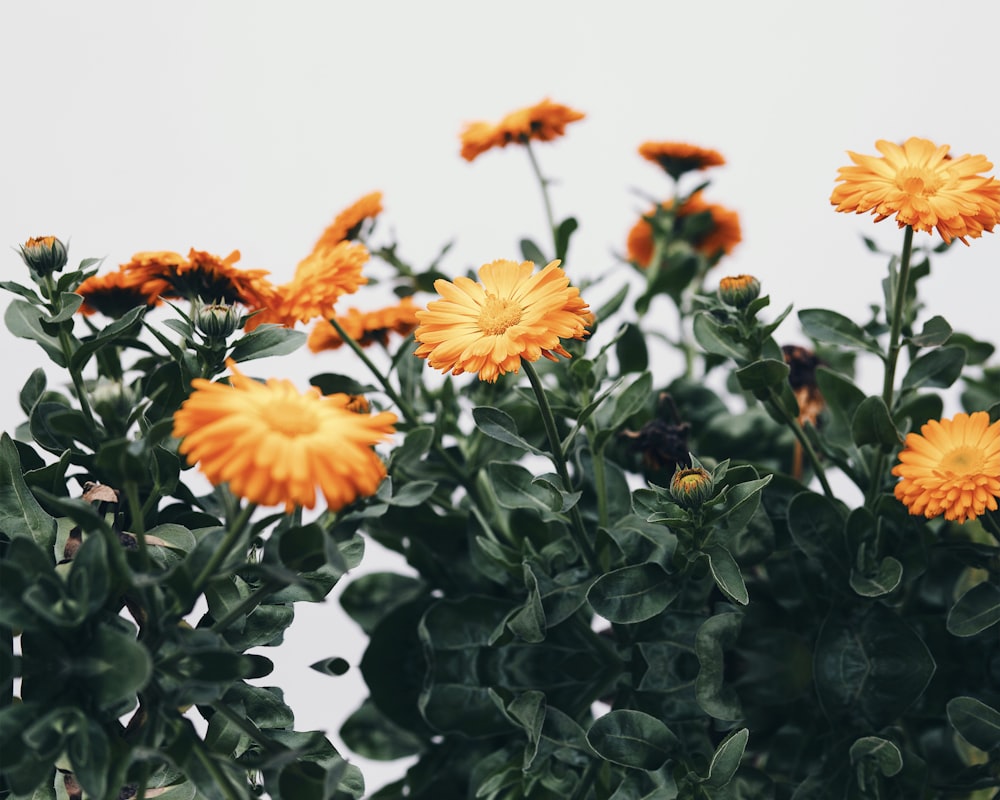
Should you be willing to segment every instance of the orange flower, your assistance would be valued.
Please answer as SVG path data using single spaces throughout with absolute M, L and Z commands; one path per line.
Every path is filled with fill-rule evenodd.
M 470 162 L 483 153 L 495 147 L 505 147 L 511 143 L 526 143 L 530 140 L 549 141 L 565 134 L 566 125 L 584 118 L 584 114 L 564 105 L 553 103 L 546 98 L 538 104 L 509 113 L 497 124 L 479 121 L 468 123 L 461 134 L 461 156 Z
M 835 187 L 830 199 L 837 211 L 876 214 L 876 223 L 894 215 L 899 227 L 912 226 L 913 230 L 929 232 L 936 229 L 946 243 L 956 238 L 968 245 L 966 237 L 979 238 L 984 231 L 991 232 L 1000 219 L 1000 180 L 980 174 L 994 167 L 983 155 L 950 156 L 948 144 L 939 146 L 926 139 L 911 137 L 901 145 L 881 139 L 875 145 L 882 157 L 863 155 L 848 151 L 856 166 L 841 167 L 838 171 L 839 186 Z
M 906 505 L 910 514 L 931 518 L 943 514 L 947 520 L 962 522 L 974 519 L 989 510 L 997 511 L 1000 494 L 1000 421 L 990 424 L 988 412 L 979 411 L 972 414 L 959 413 L 950 419 L 932 420 L 922 426 L 920 434 L 909 433 L 892 474 L 901 478 L 894 488 L 895 497 Z
M 358 407 L 346 393 L 324 397 L 316 387 L 301 394 L 290 381 L 271 378 L 264 385 L 242 374 L 230 359 L 230 385 L 197 379 L 191 383 L 195 390 L 174 415 L 173 436 L 183 439 L 178 449 L 192 464 L 200 461 L 200 469 L 214 485 L 227 483 L 232 494 L 262 505 L 284 505 L 287 512 L 299 505 L 310 509 L 315 505 L 317 484 L 329 508 L 336 511 L 359 497 L 374 494 L 385 474 L 385 468 L 372 446 L 387 441 L 394 431 L 395 416 L 387 411 L 370 416 L 351 409 Z
M 412 332 L 418 325 L 416 314 L 417 309 L 411 297 L 404 297 L 397 305 L 384 308 L 375 311 L 363 312 L 355 308 L 348 309 L 345 315 L 335 317 L 338 323 L 350 337 L 364 347 L 376 342 L 386 346 L 391 332 L 405 336 Z M 345 343 L 339 333 L 326 321 L 320 321 L 310 332 L 308 346 L 314 352 L 338 348 Z
M 481 380 L 493 382 L 505 372 L 518 372 L 522 360 L 535 361 L 542 356 L 557 361 L 554 354 L 571 357 L 559 342 L 561 338 L 584 338 L 587 334 L 584 323 L 588 308 L 555 260 L 534 275 L 534 263 L 498 260 L 480 267 L 480 283 L 461 276 L 453 282 L 438 279 L 433 286 L 443 299 L 431 302 L 425 310 L 416 313 L 420 323 L 414 337 L 420 344 L 414 355 L 425 358 L 432 367 L 457 374 L 477 372 Z
M 334 305 L 342 295 L 352 293 L 368 281 L 360 272 L 370 256 L 363 244 L 343 241 L 331 247 L 319 247 L 299 263 L 292 281 L 274 288 L 273 298 L 264 311 L 248 319 L 245 329 L 250 330 L 265 322 L 292 327 L 298 322 L 310 322 L 318 317 L 328 318 L 333 315 Z
M 356 239 L 362 225 L 366 219 L 373 219 L 382 212 L 382 192 L 375 191 L 364 196 L 349 207 L 338 214 L 333 221 L 323 232 L 314 249 L 331 247 L 342 241 Z
M 674 223 L 674 234 L 676 238 L 685 239 L 699 252 L 711 259 L 730 253 L 741 240 L 741 231 L 738 213 L 722 206 L 705 202 L 701 192 L 696 192 L 678 208 Z M 629 260 L 644 268 L 648 267 L 652 258 L 654 246 L 652 226 L 647 218 L 657 213 L 655 207 L 638 221 L 629 232 L 627 242 L 627 256 Z M 673 201 L 666 201 L 660 206 L 667 211 L 673 208 Z M 700 218 L 699 224 L 692 224 L 692 218 L 698 215 L 708 215 Z
M 98 312 L 112 318 L 119 318 L 133 308 L 143 305 L 152 307 L 160 304 L 160 295 L 170 287 L 166 282 L 158 279 L 142 279 L 124 269 L 99 276 L 95 275 L 86 279 L 76 288 L 75 293 L 84 297 L 84 301 L 78 312 L 88 316 Z
M 725 159 L 719 152 L 680 142 L 668 141 L 648 141 L 640 145 L 638 152 L 643 158 L 658 164 L 676 180 L 689 171 L 700 170 L 725 164 Z

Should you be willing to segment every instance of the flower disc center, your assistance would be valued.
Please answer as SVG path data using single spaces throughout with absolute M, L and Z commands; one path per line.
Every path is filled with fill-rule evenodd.
M 961 446 L 945 454 L 941 461 L 942 470 L 958 475 L 975 475 L 983 472 L 985 464 L 982 451 L 978 448 L 969 446 Z
M 313 411 L 299 403 L 283 401 L 277 401 L 269 404 L 262 409 L 261 416 L 269 429 L 274 432 L 290 438 L 312 434 L 317 430 L 319 426 L 317 417 Z
M 503 299 L 491 294 L 487 294 L 485 303 L 478 319 L 478 326 L 485 335 L 500 335 L 519 322 L 522 316 L 522 308 L 516 303 L 509 300 Z
M 940 188 L 943 182 L 942 176 L 933 171 L 918 167 L 910 166 L 899 171 L 896 178 L 896 184 L 899 189 L 911 195 L 928 196 L 934 195 Z

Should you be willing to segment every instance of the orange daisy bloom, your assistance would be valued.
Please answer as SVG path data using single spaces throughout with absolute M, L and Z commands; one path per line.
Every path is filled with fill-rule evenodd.
M 197 379 L 191 383 L 195 390 L 174 415 L 173 436 L 183 439 L 178 449 L 193 464 L 200 461 L 200 469 L 214 485 L 227 483 L 232 493 L 254 503 L 270 506 L 284 504 L 286 512 L 298 506 L 311 508 L 315 505 L 317 485 L 329 508 L 336 511 L 360 497 L 374 494 L 385 474 L 385 467 L 372 446 L 387 441 L 394 431 L 395 415 L 386 411 L 374 415 L 358 414 L 347 394 L 323 396 L 317 387 L 301 394 L 290 381 L 273 378 L 262 384 L 242 374 L 229 359 L 230 385 Z
M 468 123 L 460 135 L 462 157 L 470 162 L 483 153 L 495 147 L 505 147 L 511 143 L 525 143 L 530 140 L 549 141 L 564 135 L 566 124 L 584 119 L 584 114 L 567 106 L 551 102 L 546 98 L 538 104 L 509 113 L 497 124 L 480 121 Z
M 368 281 L 360 272 L 370 256 L 363 244 L 343 241 L 331 247 L 319 247 L 299 263 L 292 281 L 274 288 L 273 298 L 262 312 L 248 319 L 245 329 L 249 331 L 266 322 L 292 327 L 298 322 L 310 322 L 318 317 L 328 318 L 333 315 L 334 305 L 342 295 L 352 293 Z
M 916 231 L 932 232 L 935 228 L 946 243 L 956 238 L 968 245 L 966 237 L 977 238 L 1000 222 L 1000 180 L 980 174 L 992 169 L 993 165 L 982 155 L 950 156 L 948 144 L 939 146 L 926 139 L 911 137 L 901 145 L 884 140 L 877 141 L 875 145 L 882 157 L 847 152 L 856 165 L 839 168 L 837 181 L 843 182 L 834 189 L 830 199 L 837 211 L 876 214 L 876 223 L 894 215 L 899 227 L 911 226 Z
M 638 152 L 644 158 L 657 164 L 676 180 L 689 171 L 701 170 L 714 166 L 720 166 L 726 163 L 724 158 L 718 151 L 680 142 L 668 141 L 648 141 L 640 145 Z
M 701 192 L 696 192 L 677 208 L 674 224 L 675 238 L 687 239 L 698 252 L 711 259 L 730 253 L 742 239 L 739 217 L 736 212 L 719 205 L 705 202 Z M 648 218 L 656 213 L 655 207 L 638 221 L 629 232 L 627 240 L 627 258 L 645 269 L 649 266 L 654 250 L 653 230 Z M 668 210 L 673 209 L 673 201 L 667 201 L 661 204 L 661 208 Z M 702 214 L 697 224 L 691 219 Z
M 920 434 L 909 433 L 892 474 L 901 478 L 894 488 L 895 497 L 906 505 L 910 513 L 930 518 L 944 514 L 945 519 L 963 523 L 983 514 L 988 510 L 997 511 L 1000 494 L 1000 420 L 990 425 L 988 412 L 981 411 L 970 414 L 960 413 L 950 419 L 932 420 L 922 426 Z
M 466 372 L 477 372 L 481 380 L 493 382 L 505 372 L 518 372 L 522 360 L 535 361 L 542 356 L 557 361 L 554 354 L 571 357 L 559 342 L 561 338 L 583 339 L 587 334 L 585 326 L 589 309 L 555 260 L 535 274 L 533 262 L 498 260 L 480 267 L 480 284 L 466 277 L 457 277 L 454 282 L 438 279 L 433 286 L 443 299 L 431 302 L 426 310 L 415 312 L 420 322 L 414 337 L 420 344 L 414 355 L 425 358 L 432 367 L 457 375 Z
M 358 237 L 362 224 L 368 219 L 373 219 L 383 211 L 381 192 L 375 191 L 364 196 L 349 207 L 338 214 L 333 221 L 325 230 L 316 244 L 314 249 L 331 247 L 345 240 L 354 240 Z
M 364 347 L 377 342 L 384 346 L 388 344 L 390 333 L 394 332 L 406 337 L 418 326 L 417 308 L 411 297 L 404 297 L 398 304 L 374 311 L 364 312 L 354 308 L 349 309 L 345 315 L 337 315 L 336 320 L 350 337 Z M 327 321 L 321 321 L 313 328 L 309 335 L 308 346 L 314 352 L 338 348 L 345 343 L 339 333 Z
M 159 279 L 142 279 L 120 267 L 118 271 L 99 276 L 94 275 L 86 279 L 75 289 L 75 293 L 84 297 L 84 301 L 78 312 L 88 316 L 99 312 L 109 317 L 117 319 L 133 308 L 143 305 L 151 307 L 161 304 L 160 295 L 169 289 L 167 282 Z

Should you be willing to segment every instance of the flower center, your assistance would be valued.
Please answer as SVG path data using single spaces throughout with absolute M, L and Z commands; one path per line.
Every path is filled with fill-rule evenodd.
M 491 294 L 487 294 L 486 299 L 478 320 L 479 327 L 484 334 L 493 336 L 500 335 L 519 322 L 522 316 L 522 308 L 517 304 L 509 300 L 499 298 Z
M 976 447 L 966 446 L 961 446 L 944 455 L 941 461 L 942 470 L 958 475 L 972 475 L 981 473 L 984 468 L 984 460 L 982 451 Z
M 896 177 L 896 187 L 910 195 L 929 196 L 934 195 L 940 188 L 943 182 L 942 176 L 935 172 L 921 167 L 909 166 L 899 171 Z
M 270 403 L 261 410 L 261 417 L 269 429 L 288 438 L 293 438 L 314 433 L 319 427 L 318 420 L 314 411 L 301 403 L 291 402 L 284 400 L 278 400 Z

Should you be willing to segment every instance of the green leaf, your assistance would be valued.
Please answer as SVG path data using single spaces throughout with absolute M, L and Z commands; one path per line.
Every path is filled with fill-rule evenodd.
M 365 699 L 361 706 L 349 716 L 338 733 L 350 750 L 363 757 L 381 761 L 387 761 L 414 755 L 426 748 L 422 739 L 388 719 L 377 707 L 370 697 Z
M 593 583 L 587 593 L 587 598 L 596 613 L 612 622 L 621 623 L 635 623 L 654 617 L 665 609 L 681 590 L 680 582 L 668 574 L 659 564 L 650 562 L 642 564 L 624 567 L 604 574 Z
M 878 567 L 874 572 L 864 572 L 852 568 L 850 575 L 850 585 L 859 595 L 872 598 L 887 595 L 896 589 L 901 582 L 903 574 L 903 567 L 901 562 L 892 556 L 887 556 L 880 561 Z
M 542 512 L 544 518 L 551 512 L 556 512 L 562 508 L 563 498 L 545 482 L 535 482 L 533 474 L 521 465 L 511 462 L 494 462 L 488 464 L 488 473 L 499 503 L 502 507 L 510 509 L 527 509 Z
M 660 769 L 679 749 L 679 743 L 676 737 L 665 724 L 655 717 L 639 711 L 622 709 L 609 712 L 595 721 L 587 733 L 587 740 L 592 748 L 604 759 L 624 766 L 651 771 Z
M 615 342 L 615 352 L 619 362 L 619 367 L 622 374 L 633 372 L 644 372 L 648 366 L 648 352 L 645 338 L 640 327 L 635 323 L 624 323 L 622 332 Z
M 798 316 L 804 332 L 815 340 L 855 348 L 863 349 L 880 356 L 883 356 L 880 345 L 865 333 L 863 329 L 846 316 L 830 310 L 817 308 L 800 310 Z
M 698 703 L 705 712 L 716 719 L 729 720 L 740 719 L 743 715 L 739 698 L 734 688 L 726 682 L 725 665 L 725 651 L 734 645 L 741 629 L 742 615 L 738 613 L 718 613 L 703 622 L 695 636 L 695 652 L 700 666 L 695 683 L 695 694 Z
M 851 423 L 851 431 L 853 440 L 856 445 L 861 446 L 870 444 L 880 446 L 883 452 L 889 453 L 902 442 L 884 401 L 880 396 L 873 395 L 865 398 L 856 410 Z
M 747 605 L 749 601 L 747 589 L 738 565 L 729 550 L 719 545 L 713 545 L 705 548 L 702 552 L 708 559 L 711 573 L 717 585 L 724 594 L 738 604 Z
M 749 359 L 750 354 L 745 345 L 736 338 L 735 330 L 719 322 L 708 312 L 699 312 L 694 316 L 693 333 L 696 340 L 703 349 L 710 353 L 733 359 L 739 364 Z
M 945 388 L 951 386 L 961 375 L 965 362 L 965 348 L 954 346 L 949 346 L 929 351 L 916 359 L 912 362 L 903 379 L 902 384 L 902 389 L 916 389 L 924 386 Z
M 67 363 L 62 351 L 58 337 L 48 332 L 45 328 L 42 321 L 44 317 L 43 313 L 33 305 L 23 300 L 16 299 L 8 306 L 4 317 L 6 325 L 12 334 L 17 337 L 36 341 L 45 351 L 48 356 L 57 366 L 66 367 Z
M 1000 745 L 1000 712 L 978 700 L 967 696 L 960 696 L 948 701 L 946 708 L 947 716 L 952 725 L 964 739 L 977 748 L 988 752 Z
M 419 579 L 390 572 L 379 572 L 359 577 L 351 582 L 339 597 L 341 605 L 350 617 L 370 636 L 378 622 L 394 608 L 414 599 L 426 591 L 426 584 Z
M 945 343 L 952 336 L 952 328 L 943 317 L 936 315 L 926 322 L 920 334 L 914 335 L 903 340 L 909 342 L 919 347 L 934 347 Z
M 137 692 L 147 684 L 152 674 L 152 661 L 146 648 L 137 642 L 134 634 L 125 633 L 117 627 L 101 624 L 98 628 L 91 645 L 85 653 L 79 655 L 76 666 L 81 673 L 88 675 L 86 681 L 95 704 L 102 709 L 111 709 L 134 699 Z
M 555 231 L 554 238 L 556 249 L 555 259 L 564 261 L 567 254 L 571 236 L 579 227 L 578 221 L 573 217 L 569 217 L 560 222 Z
M 54 315 L 45 320 L 50 324 L 56 324 L 70 320 L 82 304 L 84 299 L 82 296 L 74 293 L 62 292 L 59 296 L 58 305 L 60 310 Z
M 843 537 L 844 515 L 839 505 L 822 495 L 807 491 L 795 495 L 789 505 L 787 513 L 788 527 L 793 539 L 803 553 L 846 576 L 850 566 Z
M 280 325 L 265 323 L 245 335 L 237 341 L 230 354 L 231 358 L 238 363 L 265 357 L 286 355 L 295 351 L 300 348 L 307 338 L 305 333 L 287 328 Z
M 830 425 L 823 431 L 824 436 L 841 446 L 847 446 L 851 440 L 851 425 L 857 409 L 865 399 L 865 394 L 847 377 L 828 368 L 818 367 L 815 374 L 817 384 L 830 411 L 831 417 Z
M 527 442 L 518 432 L 515 420 L 504 411 L 498 408 L 487 406 L 481 406 L 473 409 L 473 419 L 478 429 L 485 435 L 509 445 L 537 454 L 545 455 L 545 452 Z
M 993 582 L 985 581 L 972 587 L 957 600 L 949 612 L 947 619 L 947 630 L 957 636 L 966 637 L 973 636 L 1000 622 L 1000 588 Z
M 19 456 L 12 440 L 5 431 L 0 438 L 0 528 L 9 538 L 22 537 L 29 538 L 54 561 L 54 549 L 57 526 L 56 520 L 44 511 L 30 491 L 23 479 Z
M 46 388 L 47 382 L 45 371 L 39 367 L 33 371 L 24 385 L 20 393 L 19 400 L 20 406 L 25 415 L 30 416 L 32 408 L 35 404 L 42 396 Z
M 597 310 L 595 316 L 599 322 L 607 319 L 619 309 L 627 297 L 630 287 L 626 283 L 613 297 Z
M 539 247 L 531 240 L 526 238 L 520 240 L 520 249 L 524 260 L 533 262 L 538 267 L 542 267 L 548 263 L 548 260 Z
M 351 395 L 363 395 L 373 390 L 372 386 L 363 384 L 348 376 L 330 373 L 326 373 L 313 376 L 309 380 L 310 385 L 318 387 L 323 395 L 330 395 L 340 393 Z
M 851 763 L 856 765 L 863 760 L 873 761 L 884 776 L 889 777 L 897 775 L 903 769 L 903 757 L 899 749 L 892 741 L 876 736 L 866 736 L 858 739 L 851 745 L 849 753 Z
M 652 392 L 652 375 L 648 372 L 643 372 L 616 398 L 611 418 L 606 427 L 608 431 L 615 431 L 634 414 L 645 407 L 649 400 Z
M 730 782 L 738 769 L 749 737 L 749 729 L 741 728 L 729 734 L 718 746 L 713 754 L 705 784 L 713 788 L 721 788 Z
M 131 309 L 118 319 L 97 333 L 95 337 L 81 344 L 72 354 L 69 367 L 71 371 L 82 371 L 92 355 L 107 345 L 122 338 L 132 336 L 140 329 L 142 316 L 147 312 L 148 306 L 142 305 Z
M 384 499 L 389 505 L 401 507 L 411 507 L 418 506 L 433 494 L 439 484 L 435 481 L 422 480 L 420 481 L 406 481 L 398 491 L 394 489 L 392 496 Z
M 790 368 L 786 362 L 773 359 L 762 359 L 737 370 L 735 374 L 738 382 L 742 389 L 753 393 L 757 396 L 766 395 L 771 387 L 780 387 L 787 382 Z
M 390 457 L 390 472 L 394 475 L 394 470 L 400 468 L 415 468 L 431 447 L 434 437 L 434 429 L 430 426 L 420 426 L 409 431 L 400 445 L 392 450 Z
M 524 579 L 528 595 L 522 606 L 514 610 L 507 618 L 506 627 L 520 639 L 530 643 L 539 643 L 545 640 L 546 619 L 541 600 L 537 579 L 529 565 L 524 564 Z

